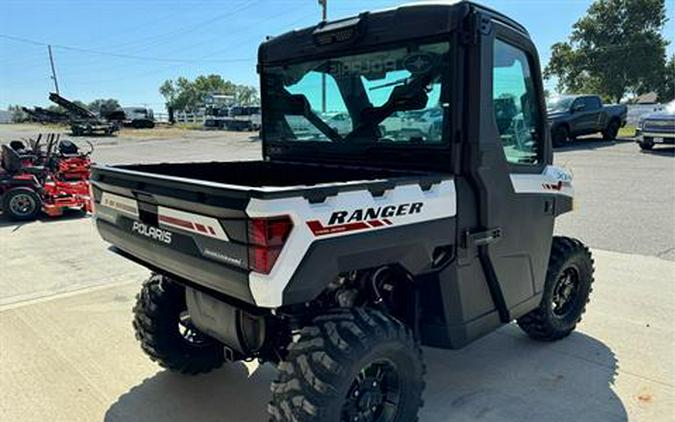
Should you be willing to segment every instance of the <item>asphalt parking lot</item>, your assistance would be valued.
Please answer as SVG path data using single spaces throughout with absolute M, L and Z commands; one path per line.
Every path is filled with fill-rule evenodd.
M 422 422 L 471 421 L 672 421 L 675 415 L 675 148 L 661 147 L 643 154 L 633 142 L 586 139 L 556 152 L 556 162 L 573 170 L 578 210 L 559 219 L 555 231 L 583 239 L 593 250 L 597 268 L 595 289 L 586 315 L 577 332 L 562 342 L 546 345 L 530 341 L 512 324 L 459 351 L 425 350 L 429 371 L 424 410 L 420 415 Z M 188 378 L 169 374 L 147 360 L 134 340 L 130 322 L 134 296 L 147 271 L 109 252 L 87 218 L 74 215 L 19 224 L 0 218 L 0 421 L 29 421 L 263 421 L 273 368 L 252 363 L 234 364 L 202 377 Z M 247 133 L 187 131 L 155 131 L 132 137 L 94 138 L 94 160 L 100 163 L 233 160 L 259 158 L 260 142 Z M 36 134 L 37 127 L 0 126 L 0 142 Z

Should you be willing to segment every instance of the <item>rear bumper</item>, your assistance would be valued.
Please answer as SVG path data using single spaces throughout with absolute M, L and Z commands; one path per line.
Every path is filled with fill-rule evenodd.
M 151 269 L 156 270 L 185 279 L 214 291 L 249 304 L 256 305 L 249 287 L 248 271 L 241 270 L 177 251 L 167 246 L 161 246 L 156 242 L 136 235 L 124 230 L 113 224 L 100 218 L 96 218 L 95 224 L 102 238 L 126 254 L 133 257 L 135 261 Z

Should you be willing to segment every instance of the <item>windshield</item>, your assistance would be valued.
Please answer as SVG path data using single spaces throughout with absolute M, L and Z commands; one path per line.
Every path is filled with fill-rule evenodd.
M 443 112 L 442 89 L 448 66 L 449 43 L 412 44 L 402 47 L 374 52 L 280 66 L 267 67 L 264 71 L 266 106 L 264 115 L 266 140 L 274 142 L 300 142 L 410 144 L 440 144 L 442 140 Z
M 568 111 L 571 105 L 575 98 L 575 97 L 562 96 L 564 97 L 555 97 L 547 101 L 547 107 L 549 111 Z

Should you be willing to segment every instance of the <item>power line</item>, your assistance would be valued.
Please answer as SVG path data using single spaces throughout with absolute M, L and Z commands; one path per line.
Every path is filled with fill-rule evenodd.
M 194 63 L 197 61 L 193 59 L 182 58 L 178 59 L 174 58 L 167 58 L 140 56 L 135 55 L 121 54 L 82 48 L 56 44 L 52 44 L 52 48 L 56 48 L 88 54 L 90 54 L 121 58 L 126 59 L 148 61 L 171 63 Z M 4 34 L 0 34 L 0 38 L 8 39 L 17 42 L 21 42 L 34 45 L 45 46 L 51 45 L 45 42 Z M 247 58 L 238 58 L 236 59 L 206 60 L 199 60 L 202 62 L 221 63 L 236 62 L 241 62 L 251 60 Z
M 238 45 L 258 39 L 262 41 L 265 35 L 257 34 L 253 34 L 249 37 L 241 38 L 237 41 L 230 39 L 231 42 L 218 46 L 221 47 L 217 50 L 196 58 L 195 60 L 189 63 L 182 63 L 176 66 L 169 66 L 151 70 L 140 73 L 126 74 L 123 78 L 122 76 L 100 80 L 71 81 L 71 85 L 80 86 L 87 86 L 105 83 L 115 82 L 121 80 L 127 79 L 144 78 L 157 75 L 169 70 L 178 71 L 186 66 L 196 64 L 205 58 L 229 51 Z M 315 11 L 303 15 L 293 21 L 284 23 L 283 28 L 275 29 L 274 33 L 282 33 L 291 29 L 292 26 L 309 18 L 315 15 Z M 269 20 L 275 19 L 291 13 L 284 13 L 283 15 L 269 16 L 256 21 L 257 26 Z M 79 72 L 68 72 L 68 76 L 77 76 L 91 73 L 89 72 Z M 241 61 L 255 63 L 256 59 L 255 56 Z M 298 13 L 295 9 L 292 13 Z M 113 68 L 108 65 L 108 69 Z
M 223 13 L 213 16 L 210 18 L 189 26 L 187 27 L 148 37 L 141 42 L 141 44 L 133 48 L 138 52 L 147 51 L 147 50 L 172 41 L 177 37 L 196 31 L 210 24 L 218 21 L 224 18 L 233 16 L 241 12 L 250 8 L 262 0 L 248 0 L 247 2 L 242 4 L 238 7 Z
M 132 40 L 130 40 L 119 42 L 120 34 L 125 35 L 132 34 L 140 29 L 146 34 L 149 28 L 158 24 L 179 16 L 184 20 L 186 16 L 186 11 L 183 9 L 178 7 L 160 16 L 153 14 L 151 18 L 139 24 L 118 29 L 118 33 L 111 34 L 104 37 L 97 37 L 97 45 L 94 47 L 98 49 L 105 48 L 103 49 L 113 48 L 118 50 L 121 48 L 124 50 L 134 45 L 141 45 L 148 41 L 147 35 L 140 39 L 137 37 Z M 113 38 L 117 41 L 111 46 L 105 44 L 98 44 L 101 41 L 112 40 Z M 198 8 L 209 0 L 198 0 L 200 1 L 194 2 Z M 194 10 L 194 4 L 193 6 L 190 10 Z

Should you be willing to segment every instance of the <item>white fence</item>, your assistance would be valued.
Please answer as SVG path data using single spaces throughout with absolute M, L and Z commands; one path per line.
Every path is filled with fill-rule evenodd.
M 174 115 L 175 122 L 181 124 L 203 124 L 205 120 L 205 116 L 204 113 L 195 113 L 175 112 Z M 169 117 L 168 113 L 161 112 L 159 113 L 154 113 L 155 122 L 166 123 L 169 121 Z
M 193 113 L 175 112 L 174 116 L 176 123 L 180 123 L 203 124 L 205 120 L 205 115 L 202 113 Z

